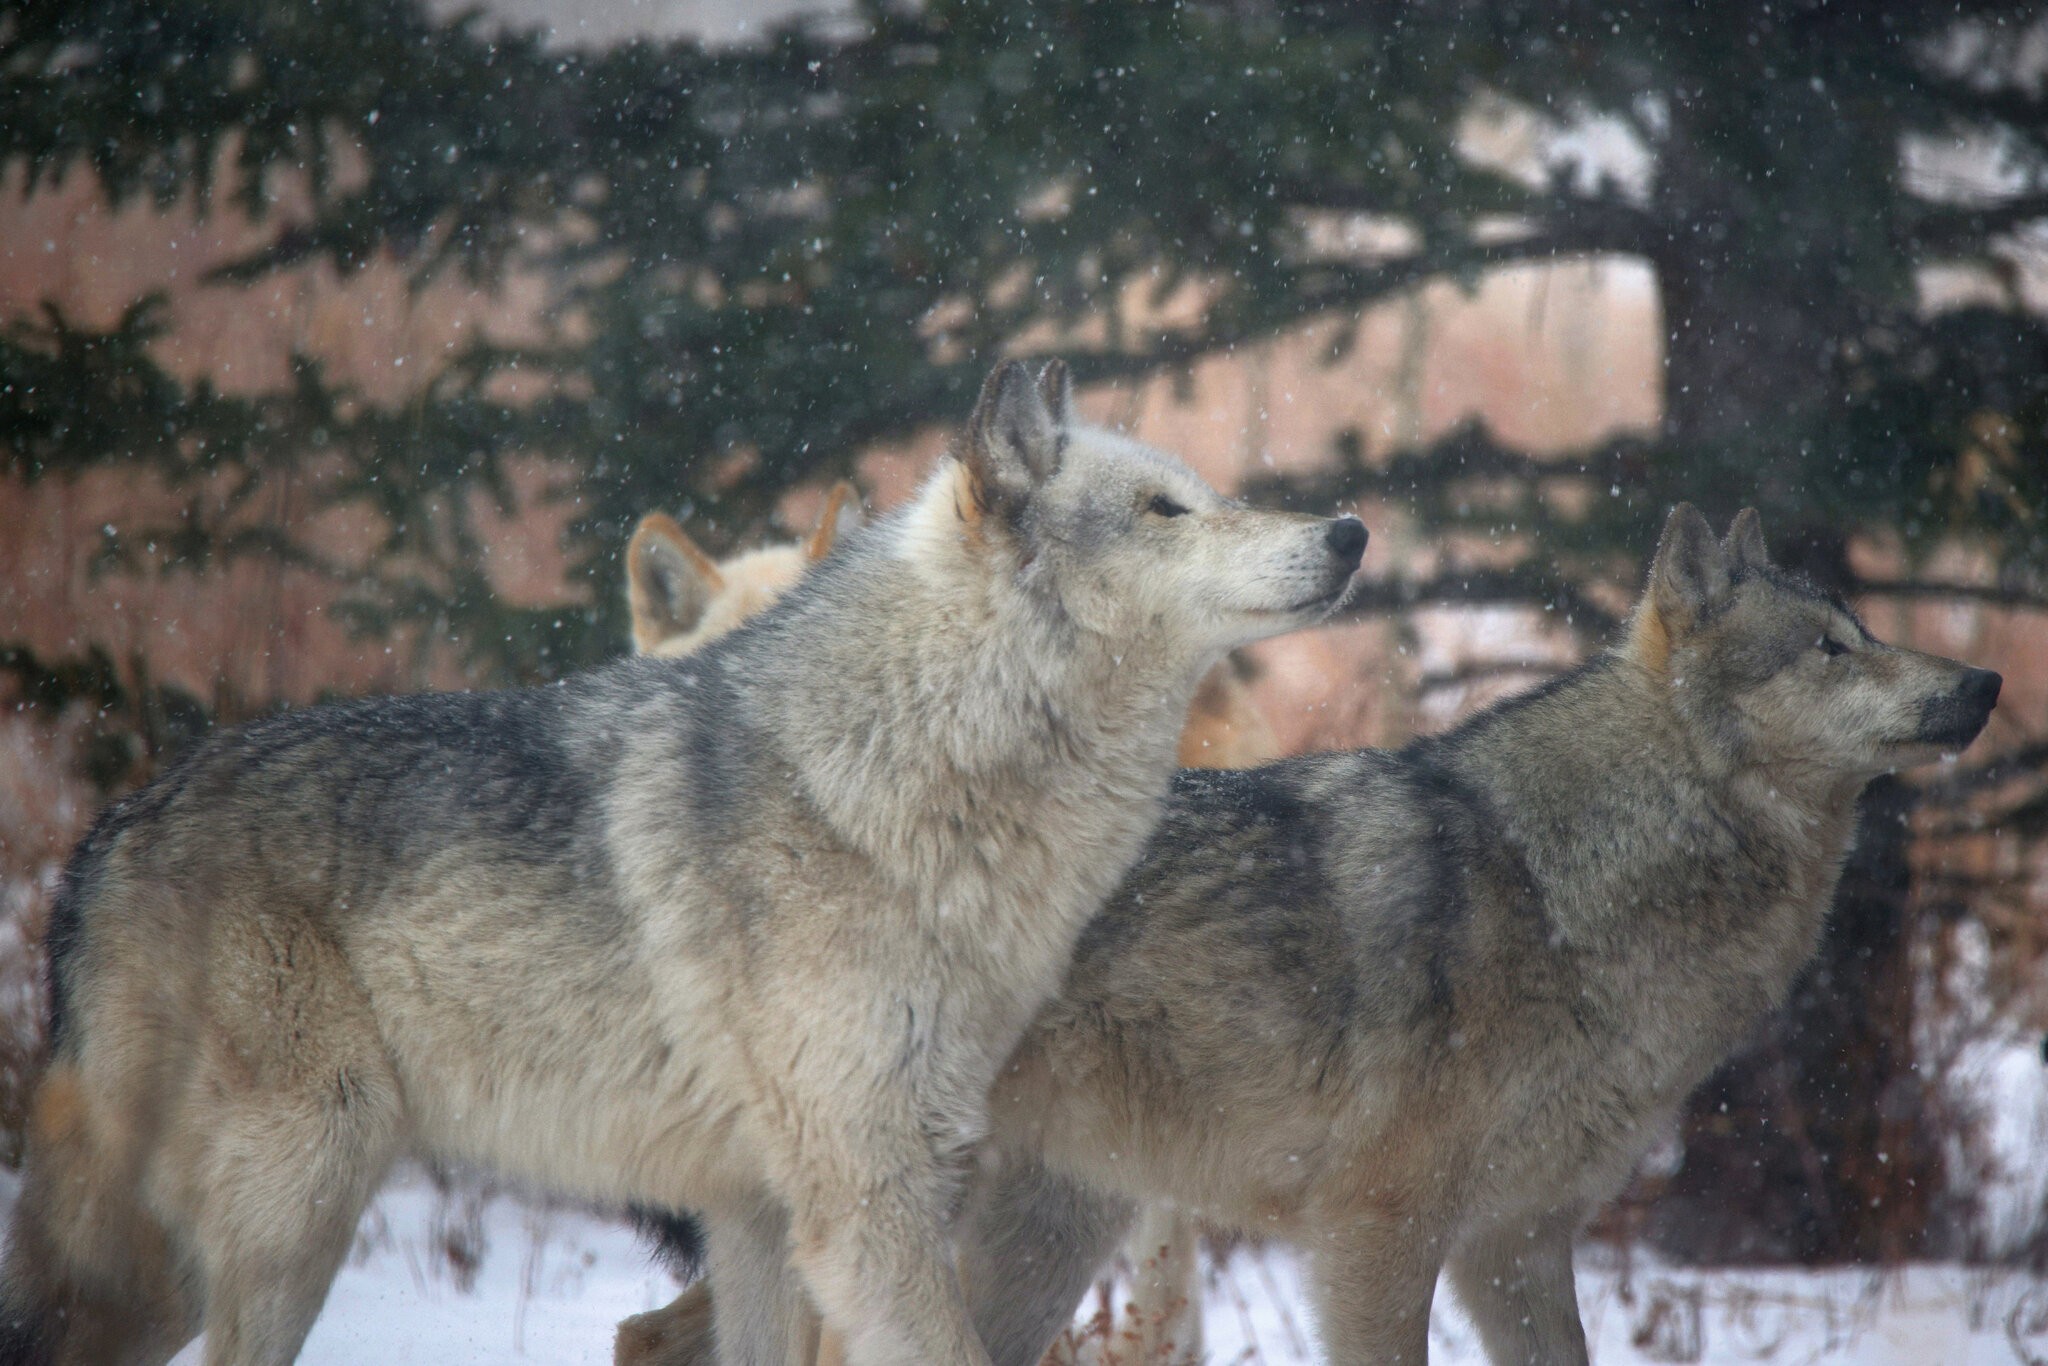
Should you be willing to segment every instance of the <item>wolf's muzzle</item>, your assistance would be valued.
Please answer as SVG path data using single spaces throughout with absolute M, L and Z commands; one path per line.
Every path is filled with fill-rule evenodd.
M 1988 722 L 2002 687 L 2002 676 L 1994 671 L 1972 668 L 1965 671 L 1956 689 L 1952 692 L 1927 699 L 1923 704 L 1918 739 L 1923 743 L 1958 749 L 1965 747 L 1974 740 Z

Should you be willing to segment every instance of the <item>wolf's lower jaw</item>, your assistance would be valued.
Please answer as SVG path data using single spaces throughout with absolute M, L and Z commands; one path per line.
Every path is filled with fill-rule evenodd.
M 1353 583 L 1348 578 L 1334 589 L 1312 596 L 1287 607 L 1275 609 L 1249 609 L 1245 615 L 1264 619 L 1300 616 L 1319 617 L 1337 608 L 1352 591 Z

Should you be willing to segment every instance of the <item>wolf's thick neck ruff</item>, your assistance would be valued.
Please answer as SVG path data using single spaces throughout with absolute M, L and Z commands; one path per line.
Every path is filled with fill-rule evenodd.
M 1436 743 L 1454 768 L 1482 772 L 1501 801 L 1502 836 L 1528 864 L 1561 954 L 1608 964 L 1588 992 L 1603 997 L 1623 1035 L 1643 1011 L 1679 1020 L 1697 1037 L 1699 1058 L 1666 1084 L 1687 1088 L 1785 992 L 1814 947 L 1854 834 L 1856 797 L 1864 781 L 1816 783 L 1765 767 L 1733 763 L 1673 697 L 1669 678 L 1618 651 Z M 1569 809 L 1558 806 L 1555 793 L 1570 793 Z
M 941 470 L 914 505 L 815 575 L 761 625 L 780 664 L 750 690 L 751 723 L 824 826 L 862 859 L 879 893 L 873 932 L 908 935 L 943 968 L 945 1049 L 964 1067 L 963 1094 L 974 1095 L 1066 971 L 1077 936 L 1141 852 L 1168 787 L 1181 720 L 1213 653 L 1170 639 L 1108 640 L 1076 623 L 996 527 L 963 525 L 954 508 L 955 470 Z
M 1174 738 L 1201 674 L 1221 654 L 1166 639 L 1109 640 L 1077 624 L 1024 557 L 1013 533 L 962 513 L 962 468 L 951 464 L 936 473 L 910 508 L 855 547 L 838 573 L 821 572 L 816 593 L 797 594 L 795 619 L 816 645 L 809 666 L 759 697 L 777 732 L 802 736 L 790 749 L 796 779 L 834 829 L 913 888 L 944 900 L 940 887 L 966 871 L 974 880 L 1033 881 L 1029 869 L 982 867 L 972 830 L 978 820 L 993 819 L 1052 837 L 1064 827 L 1087 844 L 1112 835 L 1134 859 L 1172 768 Z M 873 610 L 885 598 L 891 610 L 885 622 Z M 1075 928 L 1092 907 L 1074 907 Z

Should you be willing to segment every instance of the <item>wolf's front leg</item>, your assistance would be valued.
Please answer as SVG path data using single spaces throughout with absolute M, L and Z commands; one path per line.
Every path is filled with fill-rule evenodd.
M 901 954 L 861 957 L 872 946 L 849 934 L 804 970 L 767 975 L 745 1054 L 755 1064 L 755 1132 L 766 1184 L 791 1218 L 790 1256 L 827 1325 L 845 1338 L 850 1366 L 982 1366 L 988 1359 L 968 1320 L 952 1256 L 950 1229 L 974 1148 L 984 1127 L 987 1090 L 1001 1055 L 976 1022 L 977 997 L 946 985 L 957 968 L 941 956 L 906 964 Z M 794 932 L 771 950 L 797 962 L 816 950 Z M 712 1278 L 721 1306 L 729 1292 L 715 1265 Z
M 712 1312 L 718 1362 L 723 1366 L 809 1366 L 815 1353 L 818 1326 L 803 1288 L 790 1266 L 789 1217 L 780 1204 L 765 1196 L 751 1206 L 705 1214 L 708 1280 L 718 1290 Z
M 849 1366 L 988 1366 L 989 1359 L 970 1324 L 943 1226 L 948 1203 L 939 1193 L 941 1172 L 899 1173 L 868 1186 L 864 1195 L 846 1204 L 817 1203 L 799 1214 L 793 1259 L 830 1327 L 844 1337 Z M 721 1281 L 716 1292 L 721 1306 L 728 1292 Z
M 1441 1223 L 1416 1213 L 1376 1213 L 1357 1215 L 1335 1227 L 1317 1231 L 1313 1267 L 1313 1285 L 1318 1324 L 1326 1358 L 1336 1366 L 1426 1366 L 1428 1329 L 1435 1284 L 1444 1258 Z
M 1575 1207 L 1530 1220 L 1506 1221 L 1474 1233 L 1452 1258 L 1448 1268 L 1456 1294 L 1479 1331 L 1493 1366 L 1585 1366 L 1588 1356 L 1575 1288 L 1571 1243 L 1581 1216 Z
M 1111 1256 L 1133 1220 L 1134 1207 L 1128 1200 L 1103 1194 L 1051 1173 L 1036 1159 L 1013 1158 L 978 1181 L 958 1232 L 960 1269 L 976 1328 L 997 1366 L 1035 1366 L 1067 1324 L 1105 1261 Z

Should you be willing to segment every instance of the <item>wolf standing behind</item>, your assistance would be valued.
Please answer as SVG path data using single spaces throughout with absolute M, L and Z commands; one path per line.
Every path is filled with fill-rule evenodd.
M 942 1229 L 996 1069 L 1067 967 L 1075 938 L 1151 831 L 1195 680 L 1226 648 L 1320 618 L 1343 599 L 1366 540 L 1359 523 L 1240 509 L 1169 457 L 1074 422 L 1064 367 L 1034 378 L 1014 362 L 991 375 L 960 448 L 902 513 L 853 539 L 765 615 L 686 660 L 635 659 L 534 691 L 393 698 L 291 713 L 214 737 L 162 779 L 107 811 L 73 855 L 52 924 L 52 1064 L 39 1089 L 0 1299 L 0 1360 L 160 1363 L 203 1327 L 212 1366 L 289 1362 L 312 1324 L 369 1195 L 401 1154 L 474 1165 L 585 1199 L 704 1211 L 713 1273 L 736 1294 L 718 1323 L 721 1351 L 735 1360 L 783 1360 L 809 1332 L 801 1281 L 862 1363 L 979 1361 Z
M 843 479 L 828 489 L 814 525 L 800 543 L 762 545 L 719 562 L 707 555 L 671 517 L 658 512 L 644 516 L 626 548 L 627 600 L 634 646 L 637 653 L 675 659 L 690 655 L 771 606 L 795 585 L 810 566 L 826 557 L 838 540 L 862 525 L 858 492 Z

